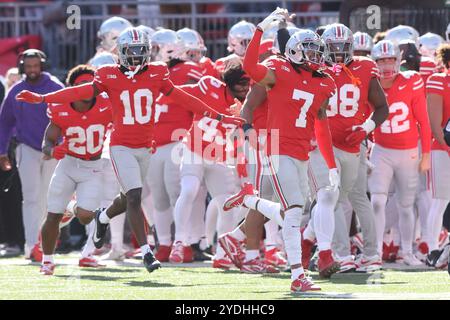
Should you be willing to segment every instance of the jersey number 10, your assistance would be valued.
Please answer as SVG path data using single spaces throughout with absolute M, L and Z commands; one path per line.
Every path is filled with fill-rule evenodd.
M 151 121 L 152 111 L 151 107 L 153 103 L 153 96 L 152 92 L 148 89 L 139 89 L 134 92 L 133 97 L 133 103 L 131 103 L 130 98 L 130 93 L 127 89 L 121 92 L 120 97 L 124 107 L 123 125 L 134 125 L 136 122 L 143 125 Z M 144 101 L 145 105 L 142 105 L 142 101 Z

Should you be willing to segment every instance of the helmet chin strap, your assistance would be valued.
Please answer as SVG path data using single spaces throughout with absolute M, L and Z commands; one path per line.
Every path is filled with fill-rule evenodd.
M 127 76 L 128 79 L 133 79 L 136 74 L 138 73 L 141 68 L 142 65 L 138 65 L 134 70 L 129 70 L 123 73 Z

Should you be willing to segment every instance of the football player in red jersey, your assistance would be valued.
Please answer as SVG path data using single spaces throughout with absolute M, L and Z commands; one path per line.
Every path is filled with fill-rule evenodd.
M 439 257 L 438 239 L 442 226 L 443 216 L 450 199 L 450 148 L 446 143 L 444 139 L 443 129 L 447 124 L 450 118 L 450 44 L 444 44 L 439 47 L 437 51 L 437 56 L 439 60 L 445 67 L 445 72 L 432 74 L 428 79 L 426 85 L 429 119 L 433 136 L 433 140 L 431 148 L 431 180 L 432 200 L 427 223 L 426 241 L 429 247 L 430 252 L 426 260 L 427 265 L 437 267 L 436 262 Z
M 340 174 L 340 187 L 339 192 L 333 190 L 328 187 L 326 162 L 316 149 L 311 152 L 310 174 L 316 193 L 317 206 L 314 218 L 313 228 L 318 242 L 319 251 L 330 252 L 332 242 L 334 256 L 341 266 L 340 272 L 355 270 L 356 266 L 353 258 L 350 253 L 349 226 L 343 208 L 348 197 L 360 221 L 363 229 L 365 250 L 364 254 L 368 257 L 367 261 L 378 261 L 376 246 L 376 236 L 371 205 L 367 197 L 354 192 L 354 187 L 360 173 L 365 174 L 355 169 L 360 167 L 360 144 L 375 127 L 381 124 L 388 115 L 388 108 L 385 96 L 378 80 L 378 70 L 374 62 L 366 57 L 357 57 L 353 55 L 353 36 L 351 30 L 343 24 L 331 24 L 325 28 L 322 37 L 328 49 L 327 61 L 332 67 L 326 71 L 335 81 L 337 89 L 336 94 L 331 98 L 327 111 L 336 159 Z M 373 114 L 369 106 L 369 102 L 374 108 Z M 324 259 L 331 262 L 332 258 Z
M 389 40 L 384 40 L 377 43 L 374 47 L 371 54 L 378 66 L 381 76 L 381 83 L 389 103 L 389 117 L 374 132 L 375 145 L 372 149 L 371 158 L 374 168 L 369 178 L 369 188 L 371 192 L 371 201 L 375 212 L 378 246 L 378 250 L 381 254 L 385 222 L 385 210 L 389 188 L 392 180 L 394 180 L 397 196 L 397 204 L 399 216 L 399 225 L 401 237 L 401 247 L 404 263 L 408 265 L 421 265 L 420 261 L 413 255 L 412 248 L 414 229 L 414 215 L 413 208 L 415 195 L 419 179 L 419 172 L 426 172 L 430 166 L 430 156 L 431 133 L 427 114 L 423 80 L 418 72 L 412 71 L 399 72 L 401 60 L 399 49 Z M 422 156 L 419 160 L 418 142 L 419 132 L 422 143 Z
M 97 97 L 65 104 L 49 104 L 47 113 L 51 121 L 46 130 L 43 145 L 43 152 L 49 159 L 54 158 L 59 161 L 51 180 L 48 195 L 48 214 L 45 222 L 42 227 L 41 235 L 43 251 L 43 259 L 40 273 L 47 275 L 52 275 L 55 267 L 53 255 L 63 214 L 66 209 L 73 215 L 77 217 L 83 225 L 88 225 L 95 216 L 94 210 L 100 205 L 101 193 L 101 181 L 102 163 L 100 157 L 102 150 L 106 129 L 112 120 L 111 104 L 108 99 L 98 95 Z M 94 81 L 94 69 L 83 64 L 70 70 L 67 79 L 67 86 L 72 86 Z M 88 239 L 87 244 L 83 250 L 80 266 L 90 265 L 94 267 L 99 265 L 90 255 L 94 248 L 92 239 Z M 77 196 L 76 202 L 70 201 L 75 191 Z M 62 135 L 63 141 L 58 145 L 58 140 Z
M 155 255 L 160 262 L 168 262 L 171 248 L 171 225 L 173 221 L 173 208 L 180 193 L 180 169 L 179 164 L 172 160 L 172 155 L 180 151 L 182 135 L 172 137 L 182 131 L 186 132 L 192 126 L 193 114 L 178 103 L 161 94 L 156 101 L 155 132 L 154 138 L 157 149 L 150 161 L 151 170 L 147 177 L 155 211 L 154 216 L 156 230 L 158 235 L 159 245 L 158 250 Z M 185 61 L 186 57 L 187 46 L 175 31 L 167 29 L 159 29 L 152 37 L 152 46 L 154 54 L 153 60 L 167 63 L 169 68 L 171 81 L 176 85 L 192 84 L 197 83 L 202 76 L 203 71 L 195 62 Z M 206 197 L 197 200 L 204 208 Z M 205 209 L 200 208 L 194 212 L 204 215 Z M 188 258 L 185 262 L 192 262 L 192 253 L 187 253 Z M 187 246 L 186 251 L 191 249 Z
M 420 65 L 420 73 L 425 84 L 428 78 L 434 73 L 444 71 L 440 70 L 443 66 L 438 64 L 439 61 L 436 58 L 436 52 L 439 46 L 445 42 L 445 41 L 440 35 L 428 32 L 418 38 L 419 46 L 419 51 L 422 55 Z
M 330 184 L 337 189 L 338 177 L 325 110 L 329 100 L 336 88 L 332 79 L 318 70 L 322 67 L 324 59 L 324 45 L 319 36 L 310 30 L 301 30 L 292 35 L 286 45 L 285 57 L 274 57 L 266 60 L 264 64 L 258 64 L 258 48 L 263 32 L 273 21 L 288 20 L 287 10 L 278 8 L 259 24 L 245 56 L 244 67 L 253 80 L 268 89 L 267 142 L 267 156 L 265 160 L 271 175 L 263 176 L 260 191 L 262 198 L 255 196 L 252 184 L 245 184 L 240 193 L 228 199 L 223 206 L 226 210 L 242 204 L 263 214 L 267 217 L 276 220 L 281 227 L 287 256 L 291 269 L 291 292 L 298 292 L 316 290 L 321 290 L 305 276 L 301 261 L 301 249 L 300 220 L 307 194 L 307 169 L 311 140 L 315 132 L 319 145 L 330 169 Z M 281 204 L 282 211 L 270 209 L 274 204 L 270 199 L 275 193 Z M 270 180 L 271 188 L 267 188 L 266 180 Z
M 224 199 L 235 191 L 235 177 L 232 170 L 226 164 L 233 161 L 234 147 L 229 137 L 237 127 L 232 124 L 220 123 L 215 119 L 205 115 L 195 114 L 193 125 L 190 129 L 187 137 L 187 141 L 183 148 L 181 164 L 181 191 L 174 208 L 175 228 L 175 240 L 168 260 L 173 263 L 182 263 L 184 259 L 184 247 L 187 243 L 189 234 L 189 221 L 192 217 L 193 203 L 203 179 L 209 192 L 213 198 L 220 197 Z M 209 105 L 214 105 L 217 110 L 225 114 L 231 115 L 231 109 L 236 104 L 236 100 L 243 101 L 248 91 L 250 79 L 240 67 L 226 69 L 223 75 L 223 82 L 211 76 L 205 76 L 195 85 L 189 85 L 183 86 L 183 90 L 201 99 Z
M 73 87 L 50 94 L 41 95 L 26 91 L 21 92 L 15 97 L 18 101 L 57 103 L 66 103 L 96 96 L 102 92 L 106 92 L 112 104 L 113 118 L 113 131 L 111 137 L 111 158 L 122 192 L 108 209 L 98 211 L 96 217 L 96 232 L 94 232 L 94 242 L 97 249 L 102 246 L 108 225 L 109 219 L 126 211 L 132 229 L 142 252 L 145 267 L 150 272 L 160 267 L 160 263 L 154 257 L 147 240 L 145 231 L 141 206 L 141 197 L 143 182 L 147 173 L 150 155 L 154 148 L 153 141 L 155 102 L 160 93 L 171 96 L 175 100 L 195 112 L 207 115 L 216 120 L 235 125 L 241 124 L 241 119 L 220 114 L 197 98 L 192 96 L 173 84 L 169 78 L 170 73 L 165 63 L 148 63 L 150 52 L 150 46 L 149 41 L 145 33 L 134 28 L 129 28 L 122 32 L 118 38 L 119 58 L 119 64 L 103 66 L 96 71 L 94 82 Z

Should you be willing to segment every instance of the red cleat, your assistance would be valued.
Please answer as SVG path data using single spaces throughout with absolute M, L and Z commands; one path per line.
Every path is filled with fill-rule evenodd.
M 319 272 L 320 277 L 325 278 L 330 278 L 332 274 L 337 273 L 340 269 L 340 264 L 333 259 L 332 255 L 332 251 L 330 249 L 328 250 L 324 250 L 319 252 L 318 266 Z
M 303 274 L 297 278 L 297 279 L 292 282 L 291 287 L 291 292 L 299 292 L 316 291 L 320 291 L 321 289 L 320 287 L 315 284 L 308 278 Z
M 309 269 L 309 265 L 311 257 L 312 249 L 314 245 L 314 242 L 313 242 L 308 239 L 304 239 L 302 234 L 301 248 L 302 252 L 302 264 L 303 268 L 308 269 Z
M 399 253 L 399 251 L 400 247 L 395 245 L 392 243 L 389 254 L 389 258 L 387 261 L 394 263 L 397 262 L 401 262 L 403 259 Z
M 256 258 L 243 263 L 241 268 L 240 269 L 242 272 L 247 273 L 279 273 L 280 271 L 276 268 L 271 265 L 264 262 L 261 258 L 258 257 Z
M 193 251 L 191 247 L 192 246 L 184 246 L 183 249 L 183 255 L 184 255 L 183 259 L 183 263 L 189 263 L 193 262 Z
M 225 257 L 221 259 L 213 259 L 213 262 L 212 267 L 221 269 L 228 270 L 234 266 L 233 262 L 227 257 Z
M 227 255 L 237 268 L 241 268 L 245 255 L 243 248 L 243 242 L 240 241 L 235 238 L 228 233 L 225 234 L 218 238 L 218 242 L 223 249 Z
M 180 241 L 178 241 L 173 244 L 169 258 L 169 262 L 171 263 L 180 264 L 178 263 L 183 263 L 184 257 L 184 247 L 182 242 Z
M 41 248 L 41 244 L 39 241 L 33 248 L 30 256 L 32 261 L 37 262 L 42 262 L 43 257 L 43 253 Z
M 269 264 L 275 267 L 281 268 L 285 268 L 287 265 L 287 261 L 283 254 L 278 248 L 274 247 L 273 249 L 265 251 L 265 260 L 264 260 L 266 264 Z
M 158 261 L 163 262 L 168 262 L 171 251 L 171 246 L 160 245 L 158 248 L 157 252 L 155 253 L 155 257 Z
M 55 264 L 50 262 L 45 262 L 41 265 L 40 270 L 40 274 L 45 275 L 52 275 L 54 274 Z
M 389 258 L 391 250 L 393 244 L 392 240 L 390 244 L 388 244 L 385 242 L 383 242 L 382 253 L 382 260 L 385 261 L 389 261 L 390 258 Z
M 225 200 L 223 207 L 224 212 L 225 211 L 229 211 L 233 208 L 243 205 L 244 201 L 244 197 L 248 195 L 257 195 L 258 193 L 257 191 L 253 189 L 253 185 L 250 183 L 245 182 L 240 192 L 232 196 Z
M 83 267 L 96 268 L 106 267 L 106 265 L 102 264 L 99 263 L 98 260 L 93 257 L 87 257 L 79 259 L 79 267 Z

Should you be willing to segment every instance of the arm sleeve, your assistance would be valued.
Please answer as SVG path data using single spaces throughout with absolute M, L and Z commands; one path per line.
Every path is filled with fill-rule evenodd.
M 332 140 L 327 118 L 321 119 L 316 118 L 315 123 L 315 134 L 319 149 L 326 162 L 329 169 L 336 168 L 335 158 L 332 144 Z
M 215 119 L 219 114 L 217 111 L 211 108 L 199 99 L 196 97 L 188 93 L 179 87 L 175 85 L 169 94 L 171 98 L 176 101 L 182 106 L 188 110 L 194 113 L 198 114 L 202 114 Z
M 281 54 L 284 55 L 287 42 L 288 41 L 290 37 L 289 32 L 286 28 L 281 28 L 283 29 L 279 29 L 277 33 L 277 39 L 280 51 Z
M 267 67 L 263 65 L 258 63 L 258 59 L 259 47 L 261 40 L 263 32 L 259 29 L 257 29 L 254 34 L 253 38 L 250 42 L 246 52 L 243 64 L 243 69 L 255 82 L 259 82 L 264 79 L 267 73 L 268 69 Z
M 422 151 L 424 153 L 429 153 L 431 149 L 431 142 L 432 138 L 431 129 L 428 116 L 426 99 L 424 89 L 424 84 L 422 79 L 419 74 L 414 78 L 413 89 L 413 100 L 412 107 L 413 113 L 420 127 L 420 132 Z
M 44 102 L 49 103 L 69 103 L 80 100 L 88 99 L 94 97 L 94 88 L 93 83 L 87 83 L 78 86 L 70 87 L 59 90 L 55 92 L 44 95 Z
M 15 91 L 10 91 L 3 103 L 0 109 L 0 154 L 6 154 L 8 149 L 9 142 L 13 132 L 13 128 L 15 127 L 16 120 L 14 114 L 15 99 L 14 97 L 16 93 Z

